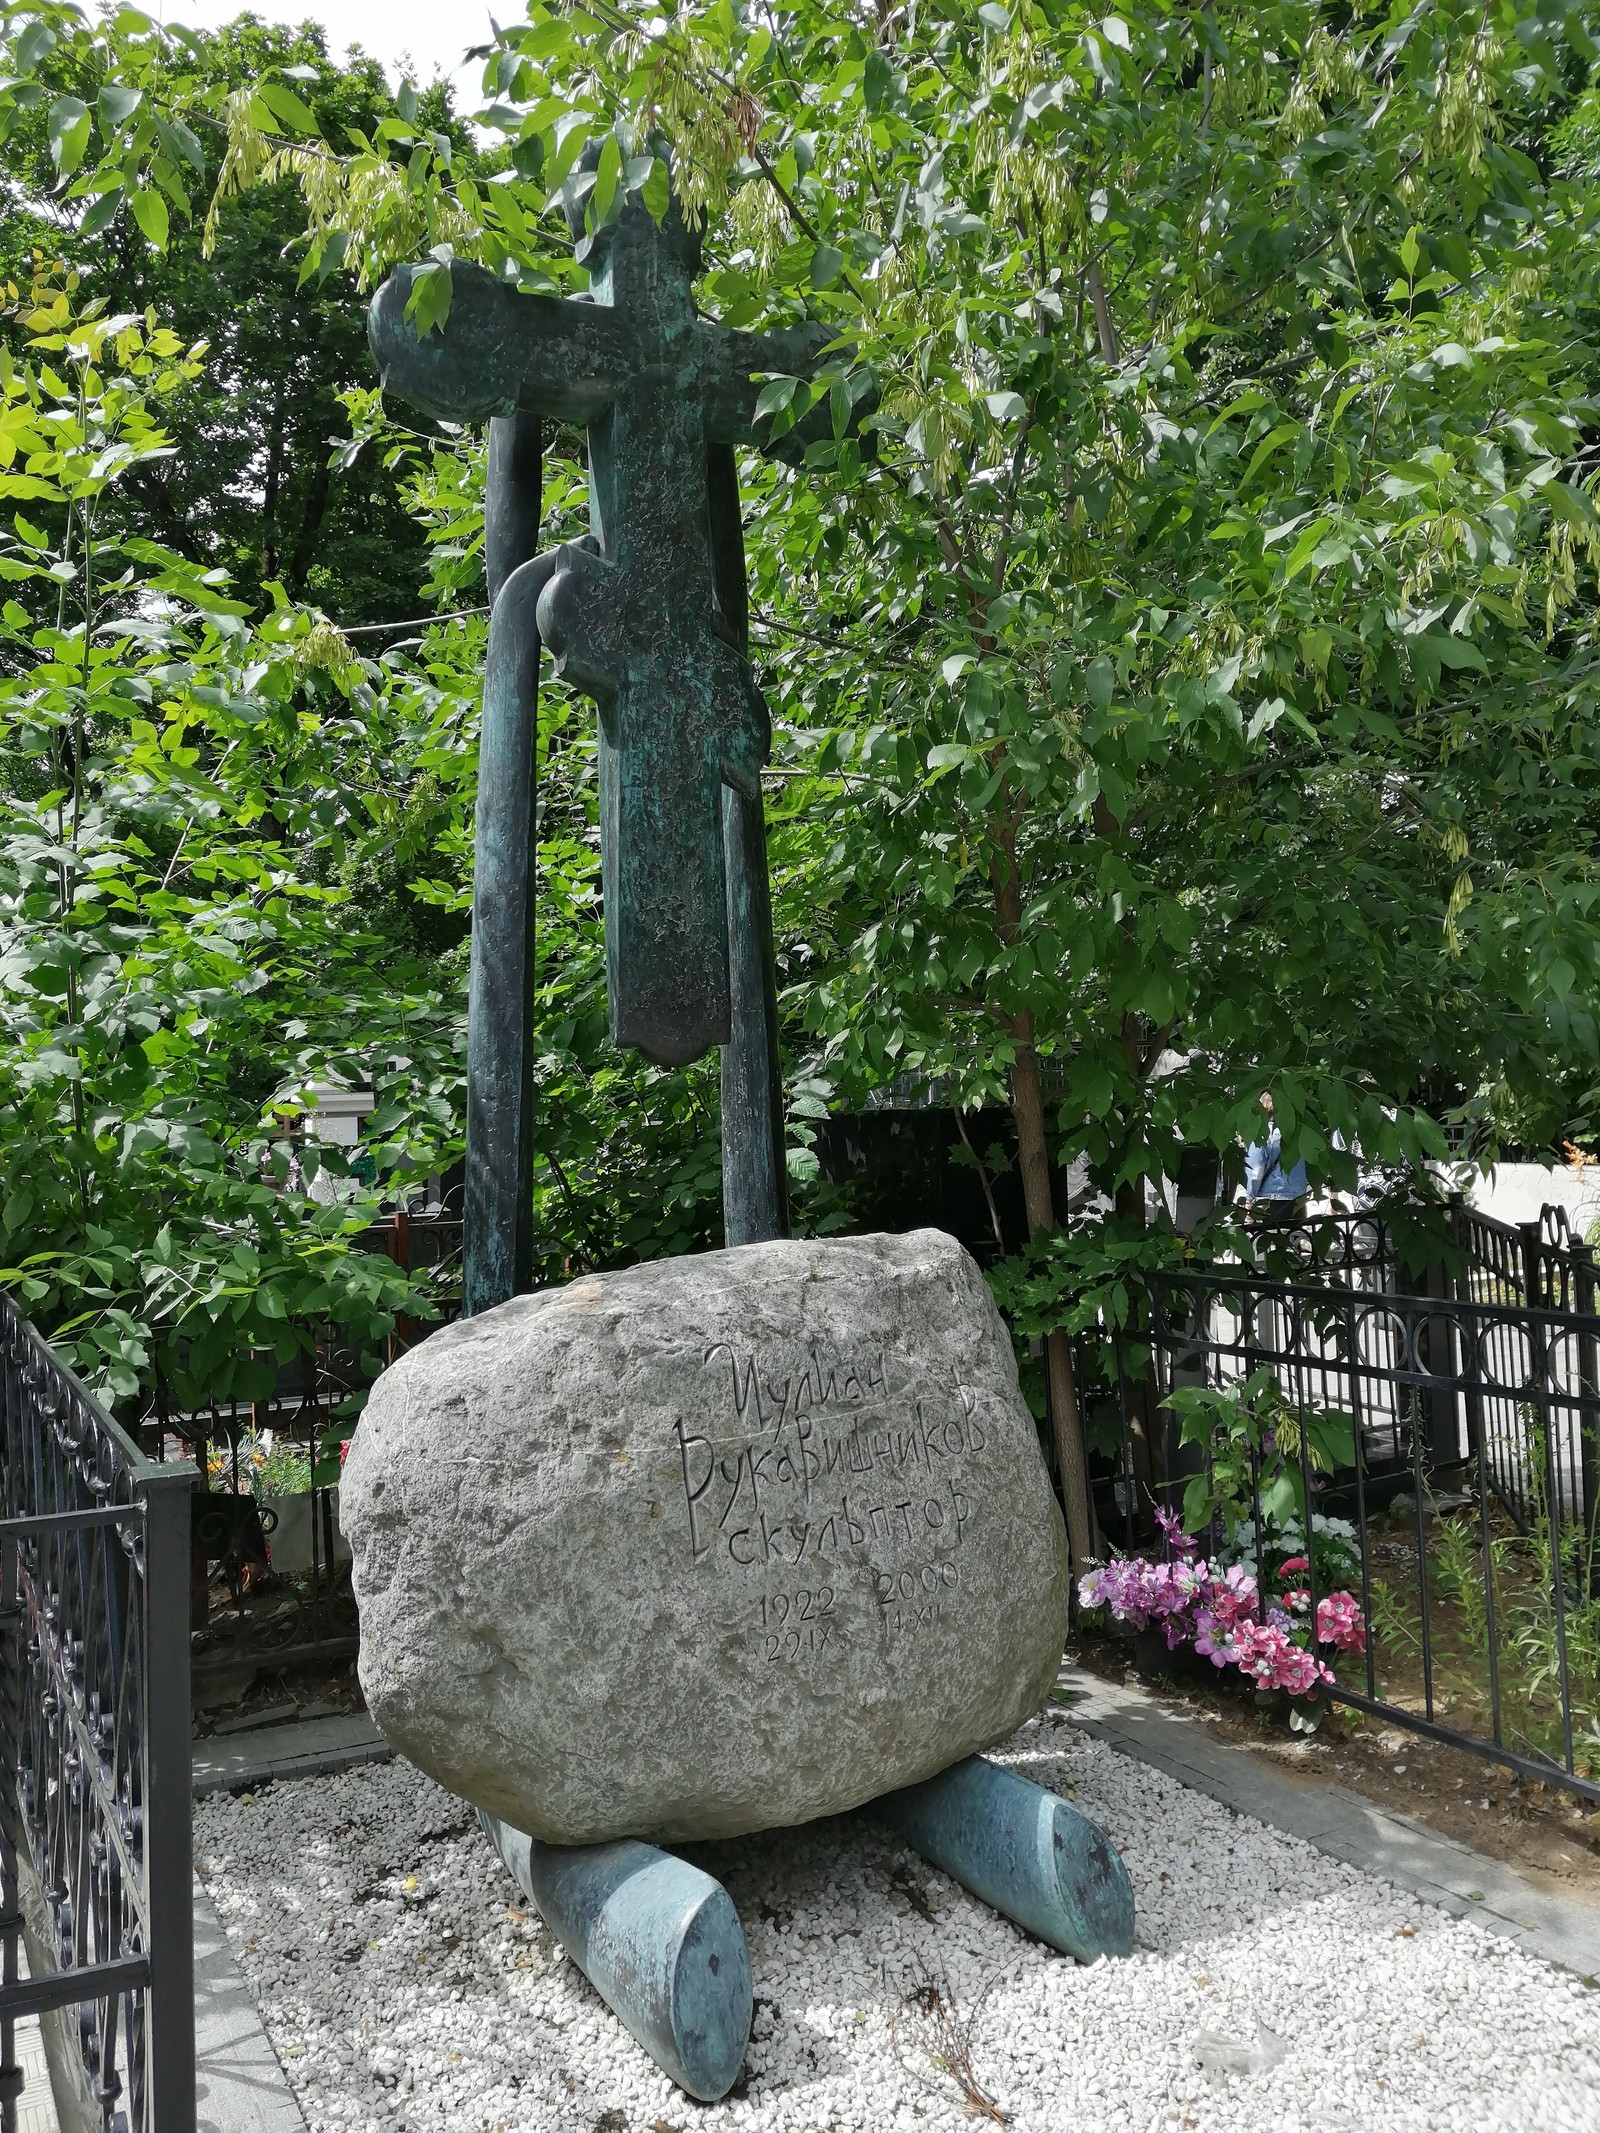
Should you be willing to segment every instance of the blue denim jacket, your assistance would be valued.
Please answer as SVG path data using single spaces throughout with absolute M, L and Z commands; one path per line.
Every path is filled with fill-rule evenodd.
M 1303 1198 L 1307 1191 L 1306 1167 L 1303 1158 L 1287 1173 L 1281 1164 L 1281 1135 L 1278 1127 L 1272 1126 L 1264 1143 L 1250 1145 L 1246 1151 L 1245 1188 L 1247 1201 L 1264 1200 L 1292 1201 Z

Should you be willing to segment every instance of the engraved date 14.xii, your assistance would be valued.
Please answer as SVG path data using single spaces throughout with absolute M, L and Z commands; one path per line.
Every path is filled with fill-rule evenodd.
M 835 1591 L 829 1586 L 812 1589 L 800 1588 L 791 1595 L 781 1593 L 760 1598 L 756 1605 L 763 1636 L 764 1658 L 769 1662 L 797 1657 L 802 1653 L 820 1653 L 831 1644 L 831 1624 L 828 1619 L 835 1613 Z

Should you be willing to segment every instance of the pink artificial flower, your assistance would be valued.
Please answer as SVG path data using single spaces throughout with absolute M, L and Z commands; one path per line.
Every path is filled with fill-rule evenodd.
M 1166 1507 L 1158 1505 L 1154 1511 L 1155 1520 L 1169 1548 L 1182 1555 L 1191 1555 L 1197 1550 L 1198 1542 L 1184 1531 L 1178 1516 Z
M 1235 1635 L 1236 1663 L 1262 1686 L 1280 1688 L 1295 1696 L 1310 1694 L 1320 1681 L 1333 1681 L 1331 1671 L 1311 1653 L 1296 1643 L 1280 1618 L 1266 1623 L 1242 1622 Z
M 1215 1609 L 1203 1609 L 1197 1613 L 1195 1620 L 1195 1649 L 1197 1654 L 1208 1659 L 1219 1670 L 1234 1661 L 1235 1655 L 1229 1628 L 1223 1625 Z
M 1363 1616 L 1354 1596 L 1346 1591 L 1325 1596 L 1319 1603 L 1317 1610 L 1317 1637 L 1319 1642 L 1332 1645 L 1341 1650 L 1360 1651 L 1366 1647 L 1366 1631 Z
M 1309 1572 L 1310 1566 L 1308 1559 L 1302 1555 L 1285 1560 L 1278 1573 L 1280 1578 L 1286 1580 L 1294 1573 Z
M 1230 1567 L 1222 1579 L 1213 1582 L 1211 1605 L 1219 1624 L 1226 1630 L 1255 1613 L 1259 1597 L 1256 1579 L 1236 1564 Z

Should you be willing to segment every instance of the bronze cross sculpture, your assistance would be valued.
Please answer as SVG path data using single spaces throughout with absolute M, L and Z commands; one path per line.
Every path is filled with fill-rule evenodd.
M 608 987 L 613 1040 L 679 1066 L 722 1046 L 724 1225 L 730 1245 L 788 1232 L 769 900 L 760 781 L 771 729 L 751 668 L 735 445 L 756 442 L 760 374 L 811 371 L 828 334 L 814 325 L 760 338 L 699 320 L 690 293 L 699 247 L 674 205 L 661 225 L 631 196 L 615 222 L 583 242 L 593 301 L 523 295 L 484 269 L 456 262 L 446 328 L 420 341 L 404 312 L 417 269 L 401 268 L 374 298 L 368 332 L 388 389 L 426 413 L 461 423 L 491 418 L 486 537 L 492 609 L 481 749 L 470 1013 L 464 1313 L 484 1310 L 530 1282 L 534 778 L 539 648 L 599 706 L 602 863 Z M 536 556 L 543 422 L 581 421 L 588 425 L 591 534 Z

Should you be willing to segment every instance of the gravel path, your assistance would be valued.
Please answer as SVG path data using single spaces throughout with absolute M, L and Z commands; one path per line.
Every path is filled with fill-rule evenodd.
M 623 2031 L 523 1901 L 463 1805 L 399 1762 L 197 1806 L 196 1858 L 314 2133 L 337 2127 L 439 2133 L 714 2133 L 735 2127 L 799 2133 L 933 2133 L 979 2123 L 952 2067 L 965 2056 L 971 2081 L 1024 2133 L 1297 2133 L 1372 2127 L 1594 2133 L 1600 2126 L 1600 1992 L 1105 1748 L 1051 1712 L 1027 1725 L 1004 1753 L 1025 1774 L 1078 1800 L 1121 1848 L 1139 1903 L 1139 1948 L 1130 1960 L 1082 1968 L 1038 1945 L 858 1817 L 698 1849 L 694 1856 L 726 1882 L 746 1927 L 756 1988 L 755 2031 L 739 2093 L 716 2107 L 689 2104 Z M 1220 2069 L 1236 2051 L 1272 2065 L 1238 2075 Z

